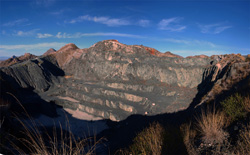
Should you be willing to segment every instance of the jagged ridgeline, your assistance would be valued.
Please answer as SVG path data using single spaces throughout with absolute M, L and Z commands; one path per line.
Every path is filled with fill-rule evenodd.
M 75 44 L 68 44 L 57 51 L 51 49 L 42 56 L 38 57 L 33 57 L 26 61 L 24 61 L 0 68 L 1 75 L 1 79 L 9 82 L 15 90 L 19 91 L 19 94 L 25 91 L 35 93 L 47 102 L 53 101 L 63 107 L 81 111 L 100 117 L 118 121 L 124 119 L 133 114 L 154 115 L 169 112 L 175 112 L 188 108 L 198 94 L 206 94 L 210 83 L 214 83 L 221 79 L 236 73 L 234 67 L 229 67 L 223 56 L 214 56 L 212 57 L 202 56 L 183 58 L 169 52 L 161 53 L 155 49 L 139 45 L 126 45 L 121 43 L 116 40 L 101 41 L 86 49 L 79 49 Z M 239 59 L 239 65 L 245 65 L 250 63 L 244 62 Z

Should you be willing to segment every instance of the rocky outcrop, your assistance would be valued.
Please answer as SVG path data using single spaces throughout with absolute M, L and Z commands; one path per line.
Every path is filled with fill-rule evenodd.
M 38 56 L 33 55 L 29 53 L 25 53 L 25 54 L 19 57 L 14 56 L 6 60 L 2 61 L 0 61 L 0 67 L 6 67 L 14 64 L 19 63 L 32 59 L 36 58 Z
M 242 66 L 240 59 L 233 58 L 234 65 L 231 64 L 232 61 L 230 56 L 215 56 L 211 57 L 203 56 L 199 56 L 184 58 L 169 52 L 165 53 L 161 53 L 155 49 L 140 45 L 126 45 L 121 43 L 116 40 L 101 41 L 86 49 L 79 49 L 76 45 L 71 43 L 66 45 L 57 51 L 41 57 L 7 67 L 1 69 L 9 81 L 17 87 L 33 89 L 46 101 L 52 101 L 66 108 L 86 112 L 90 114 L 117 121 L 122 120 L 132 114 L 154 115 L 162 113 L 179 111 L 187 108 L 198 93 L 202 91 L 201 87 L 207 88 L 212 82 L 213 84 L 226 77 L 232 77 L 237 74 L 238 70 L 234 71 L 233 66 Z
M 249 79 L 250 71 L 250 62 L 247 61 L 247 59 L 239 54 L 232 54 L 228 55 L 215 55 L 211 57 L 216 60 L 218 60 L 217 61 L 211 70 L 212 70 L 212 75 L 210 71 L 210 78 L 208 81 L 212 84 L 212 85 L 208 87 L 212 87 L 206 91 L 204 95 L 202 100 L 200 102 L 196 107 L 210 101 L 214 99 L 220 94 L 225 91 L 231 90 L 238 89 L 237 86 L 240 81 Z M 206 88 L 204 85 L 204 90 L 206 90 Z M 204 72 L 208 74 L 209 74 L 208 72 Z M 241 87 L 245 87 L 243 86 L 241 85 Z

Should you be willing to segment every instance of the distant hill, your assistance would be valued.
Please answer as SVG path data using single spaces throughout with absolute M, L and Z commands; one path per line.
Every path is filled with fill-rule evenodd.
M 14 56 L 13 56 L 10 58 L 4 60 L 0 62 L 0 67 L 5 67 L 18 63 L 31 59 L 38 57 L 29 53 L 25 53 L 24 55 L 18 57 Z

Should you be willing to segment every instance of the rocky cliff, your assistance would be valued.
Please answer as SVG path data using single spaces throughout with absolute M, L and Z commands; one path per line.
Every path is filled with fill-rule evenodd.
M 208 83 L 215 82 L 222 78 L 232 76 L 228 73 L 237 74 L 232 71 L 225 71 L 229 66 L 225 59 L 220 57 L 209 57 L 203 56 L 184 58 L 169 52 L 161 53 L 155 49 L 140 45 L 126 45 L 121 43 L 116 40 L 101 41 L 86 49 L 79 49 L 75 44 L 68 44 L 57 51 L 50 52 L 40 57 L 0 69 L 2 78 L 10 82 L 15 87 L 19 89 L 28 89 L 37 93 L 43 99 L 47 101 L 54 101 L 55 103 L 74 110 L 79 110 L 90 114 L 117 121 L 122 120 L 133 114 L 154 115 L 162 113 L 179 111 L 188 108 L 190 104 L 201 90 L 200 85 L 208 86 L 203 83 Z M 239 60 L 233 64 L 242 66 L 242 64 L 249 66 L 249 63 Z

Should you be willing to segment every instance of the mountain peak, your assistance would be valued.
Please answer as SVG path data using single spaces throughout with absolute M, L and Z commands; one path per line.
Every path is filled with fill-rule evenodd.
M 74 50 L 79 49 L 74 43 L 70 43 L 68 44 L 67 44 L 58 50 L 58 52 L 61 52 L 70 50 Z
M 50 49 L 46 51 L 43 55 L 47 55 L 52 54 L 56 52 L 56 50 L 52 48 L 50 48 Z

